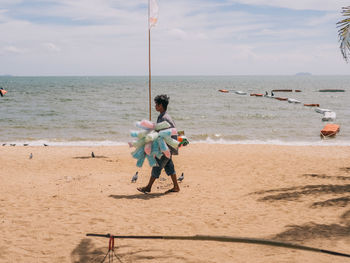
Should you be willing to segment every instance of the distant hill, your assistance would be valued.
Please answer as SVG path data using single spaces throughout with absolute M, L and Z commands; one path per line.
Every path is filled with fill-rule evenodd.
M 298 76 L 311 76 L 312 74 L 308 72 L 299 72 L 294 75 Z

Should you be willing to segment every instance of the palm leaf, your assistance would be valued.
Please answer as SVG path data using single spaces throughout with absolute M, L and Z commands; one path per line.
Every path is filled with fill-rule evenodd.
M 348 18 L 346 18 L 342 20 L 337 23 L 337 27 L 339 28 L 338 33 L 340 45 L 340 49 L 343 56 L 343 57 L 347 63 L 348 62 L 350 57 L 350 6 L 346 7 L 342 7 L 342 15 Z

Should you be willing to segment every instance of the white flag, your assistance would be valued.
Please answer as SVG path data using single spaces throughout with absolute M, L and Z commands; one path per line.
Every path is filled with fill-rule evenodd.
M 158 15 L 159 9 L 158 5 L 157 0 L 149 0 L 149 28 L 150 28 L 156 25 L 158 20 Z

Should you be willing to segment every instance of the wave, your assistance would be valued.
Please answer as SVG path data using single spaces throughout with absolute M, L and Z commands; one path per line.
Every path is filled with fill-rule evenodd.
M 289 141 L 275 140 L 277 139 L 271 140 L 230 140 L 219 138 L 221 139 L 213 139 L 209 137 L 204 140 L 198 140 L 190 141 L 190 143 L 195 144 L 195 143 L 214 144 L 229 144 L 242 145 L 240 144 L 247 145 L 270 145 L 293 146 L 350 146 L 350 141 L 338 140 L 335 138 L 316 141 Z

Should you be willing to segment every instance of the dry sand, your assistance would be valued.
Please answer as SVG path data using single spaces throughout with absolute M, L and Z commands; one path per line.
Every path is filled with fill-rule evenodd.
M 209 235 L 260 238 L 278 240 L 342 252 L 350 254 L 350 147 L 283 146 L 261 145 L 228 145 L 192 144 L 180 150 L 180 155 L 173 158 L 179 176 L 183 171 L 186 179 L 180 184 L 181 192 L 164 194 L 166 190 L 172 187 L 171 180 L 164 173 L 155 183 L 151 194 L 140 194 L 135 188 L 145 185 L 149 179 L 150 169 L 146 163 L 139 171 L 139 180 L 133 184 L 129 181 L 137 169 L 127 146 L 111 147 L 14 147 L 8 146 L 0 147 L 0 262 L 100 262 L 108 249 L 108 239 L 86 237 L 87 233 L 123 235 Z M 185 241 L 116 239 L 116 253 L 123 262 L 325 262 L 349 262 L 349 258 L 345 258 L 318 253 L 258 245 L 204 241 Z M 90 158 L 92 150 L 97 158 Z M 33 159 L 28 158 L 33 152 Z

